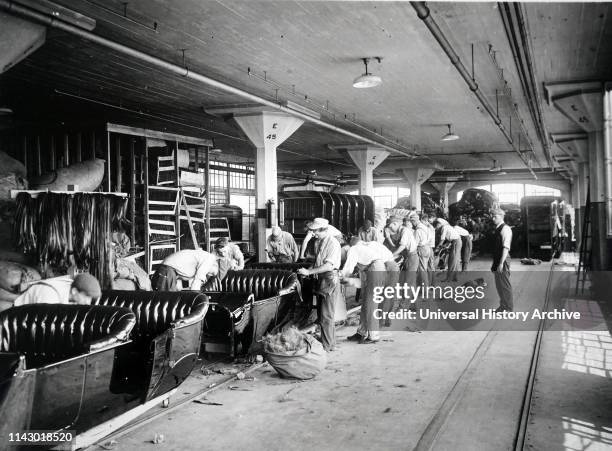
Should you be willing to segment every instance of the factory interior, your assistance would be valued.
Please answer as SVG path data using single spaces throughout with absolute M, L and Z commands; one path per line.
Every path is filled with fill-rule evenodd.
M 229 0 L 0 0 L 0 413 L 0 449 L 175 450 L 303 450 L 546 450 L 595 451 L 612 449 L 612 201 L 612 3 L 600 2 L 464 2 Z

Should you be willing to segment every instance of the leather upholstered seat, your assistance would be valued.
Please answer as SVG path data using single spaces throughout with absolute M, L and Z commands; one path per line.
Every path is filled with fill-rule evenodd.
M 156 291 L 137 291 L 109 290 L 103 292 L 101 297 L 95 302 L 100 305 L 109 305 L 128 308 L 136 315 L 136 324 L 129 338 L 138 342 L 148 340 L 164 332 L 174 323 L 178 321 L 185 325 L 201 321 L 205 315 L 208 304 L 208 298 L 204 294 L 194 291 L 161 292 Z
M 0 352 L 18 353 L 25 356 L 27 368 L 34 368 L 60 361 L 82 354 L 88 353 L 127 339 L 135 323 L 135 316 L 130 310 L 117 307 L 64 304 L 31 304 L 12 308 L 0 313 Z

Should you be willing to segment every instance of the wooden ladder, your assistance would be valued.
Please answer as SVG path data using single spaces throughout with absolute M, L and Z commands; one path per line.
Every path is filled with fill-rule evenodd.
M 579 262 L 577 272 L 577 276 L 575 294 L 577 295 L 580 289 L 580 294 L 584 293 L 584 286 L 588 276 L 588 272 L 591 267 L 591 255 L 592 243 L 590 209 L 590 187 L 587 191 L 586 204 L 584 213 L 582 234 L 579 257 Z

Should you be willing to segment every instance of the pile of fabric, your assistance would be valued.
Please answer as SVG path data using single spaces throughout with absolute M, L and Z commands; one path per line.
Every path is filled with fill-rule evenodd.
M 291 326 L 276 334 L 263 337 L 264 352 L 266 359 L 274 369 L 278 372 L 281 377 L 299 379 L 304 380 L 313 378 L 317 375 L 325 368 L 327 361 L 327 355 L 321 343 L 312 336 L 299 331 L 296 327 Z
M 43 269 L 50 267 L 61 273 L 66 273 L 69 267 L 73 267 L 90 272 L 97 278 L 104 289 L 110 288 L 112 280 L 112 255 L 110 241 L 111 231 L 124 229 L 126 223 L 125 214 L 127 207 L 127 198 L 113 195 L 96 193 L 78 193 L 73 194 L 41 193 L 33 198 L 29 193 L 21 192 L 17 197 L 17 202 L 14 226 L 14 234 L 18 247 L 27 254 L 33 255 Z

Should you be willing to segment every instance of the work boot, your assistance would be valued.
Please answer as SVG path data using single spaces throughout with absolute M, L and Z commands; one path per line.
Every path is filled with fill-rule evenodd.
M 347 338 L 348 341 L 356 341 L 360 342 L 361 340 L 365 338 L 361 334 L 357 333 L 355 333 L 355 334 L 348 337 Z

